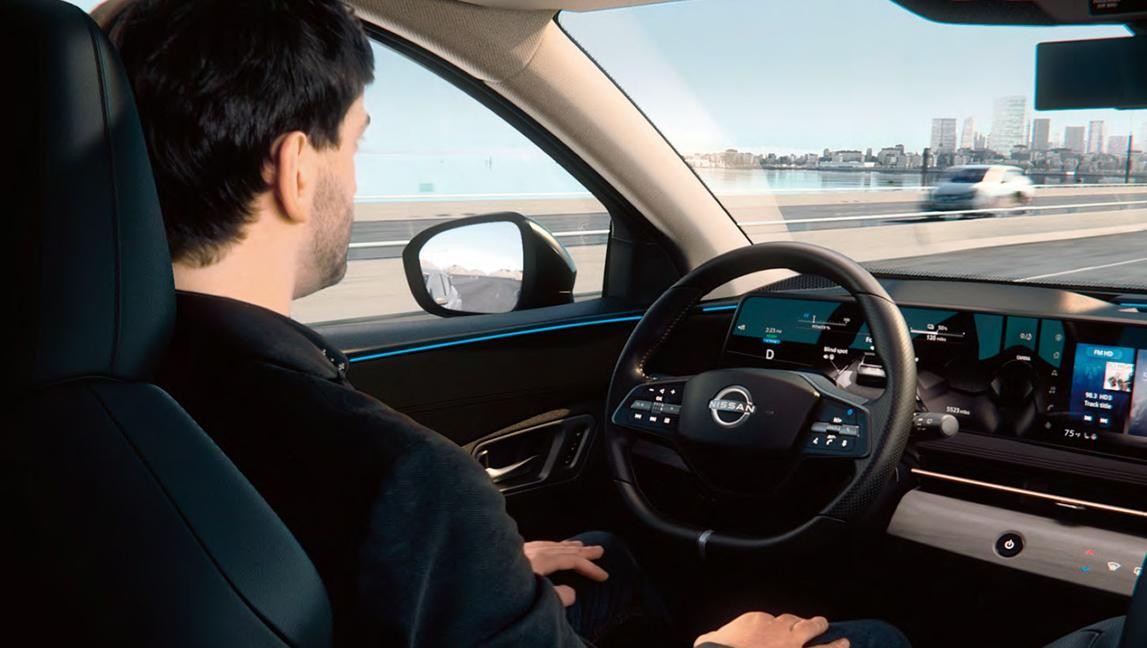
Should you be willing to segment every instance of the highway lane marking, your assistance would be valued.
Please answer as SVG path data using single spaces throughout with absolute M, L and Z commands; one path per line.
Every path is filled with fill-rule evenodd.
M 1024 282 L 1087 271 L 1103 269 L 1125 265 L 1147 261 L 1147 257 L 1140 258 L 1105 264 L 1093 266 L 1083 267 L 1075 269 L 1050 273 L 1017 279 L 1016 282 Z

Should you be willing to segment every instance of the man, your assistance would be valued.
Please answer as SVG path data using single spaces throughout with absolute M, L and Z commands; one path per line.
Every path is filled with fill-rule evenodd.
M 353 211 L 355 146 L 369 122 L 362 93 L 373 77 L 373 61 L 366 35 L 346 8 L 335 0 L 133 0 L 103 6 L 95 12 L 119 49 L 135 91 L 171 246 L 179 315 L 170 355 L 158 380 L 210 434 L 287 524 L 314 562 L 332 599 L 337 645 L 501 646 L 578 646 L 602 633 L 641 589 L 636 567 L 622 546 L 605 533 L 561 542 L 523 543 L 501 497 L 481 468 L 459 447 L 352 387 L 346 379 L 346 358 L 313 331 L 288 318 L 291 301 L 338 282 L 345 274 Z M 826 620 L 754 613 L 697 640 L 735 646 L 797 647 L 825 632 Z M 545 577 L 565 572 L 581 579 L 579 586 L 554 585 Z M 847 648 L 848 640 L 838 639 L 825 646 Z

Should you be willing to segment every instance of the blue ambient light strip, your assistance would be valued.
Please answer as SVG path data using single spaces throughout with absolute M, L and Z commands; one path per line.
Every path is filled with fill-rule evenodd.
M 431 350 L 533 334 L 593 326 L 625 322 L 634 322 L 641 319 L 641 315 L 634 315 L 597 320 L 593 320 L 525 329 L 495 334 L 486 335 L 418 346 L 354 357 L 348 360 L 352 363 L 366 361 Z
M 354 363 L 432 350 L 515 337 L 548 332 L 593 326 L 636 321 L 641 319 L 641 315 L 624 316 L 524 329 L 507 332 L 453 340 L 352 357 L 349 362 Z M 730 311 L 737 309 L 737 304 L 702 307 L 701 311 L 706 312 Z

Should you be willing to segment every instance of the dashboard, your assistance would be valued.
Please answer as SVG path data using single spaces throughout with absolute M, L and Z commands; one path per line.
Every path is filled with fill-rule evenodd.
M 1112 321 L 1111 317 L 1075 316 L 1061 309 L 1015 308 L 907 303 L 895 296 L 909 328 L 917 358 L 919 409 L 956 416 L 964 433 L 1003 437 L 1147 462 L 1147 321 Z M 885 382 L 880 357 L 857 305 L 845 295 L 753 294 L 740 301 L 725 342 L 725 355 L 741 364 L 811 371 L 824 375 L 843 388 L 868 398 L 877 395 Z

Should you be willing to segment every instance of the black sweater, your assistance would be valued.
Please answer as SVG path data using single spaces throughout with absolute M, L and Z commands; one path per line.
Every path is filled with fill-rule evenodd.
M 453 443 L 354 388 L 345 378 L 347 359 L 312 330 L 271 311 L 235 300 L 180 292 L 175 336 L 158 382 L 192 415 L 260 492 L 293 533 L 317 567 L 333 603 L 336 646 L 583 646 L 565 619 L 561 604 L 547 580 L 534 575 L 523 553 L 523 542 L 501 496 L 477 463 Z

